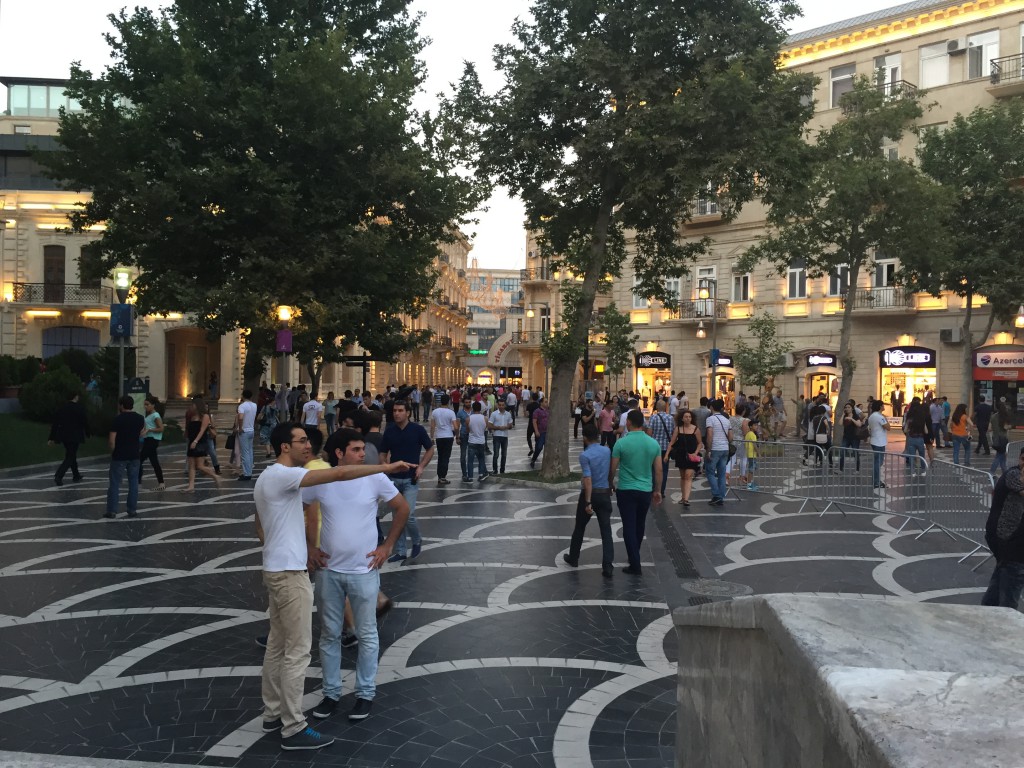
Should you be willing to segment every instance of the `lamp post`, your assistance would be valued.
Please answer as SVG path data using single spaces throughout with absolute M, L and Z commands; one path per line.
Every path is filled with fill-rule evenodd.
M 279 386 L 283 387 L 288 377 L 288 356 L 292 350 L 292 342 L 289 324 L 293 314 L 292 307 L 285 305 L 279 305 L 277 313 L 281 326 L 277 334 L 275 349 L 282 354 L 279 364 Z
M 111 328 L 115 329 L 119 342 L 118 394 L 119 398 L 125 394 L 125 339 L 131 336 L 131 325 L 130 308 L 126 309 L 128 296 L 130 292 L 131 281 L 129 272 L 119 269 L 115 274 L 115 293 L 118 300 L 118 304 L 112 315 Z
M 698 298 L 704 301 L 711 300 L 712 332 L 711 365 L 711 399 L 716 399 L 718 357 L 717 340 L 717 279 L 704 277 L 699 279 L 698 286 Z M 702 320 L 698 324 L 697 338 L 705 338 L 706 334 Z

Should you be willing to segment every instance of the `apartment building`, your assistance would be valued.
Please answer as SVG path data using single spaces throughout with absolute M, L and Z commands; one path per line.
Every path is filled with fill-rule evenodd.
M 471 262 L 468 279 L 470 283 L 469 304 L 471 319 L 468 330 L 469 355 L 466 362 L 467 374 L 466 381 L 480 385 L 499 384 L 521 384 L 523 377 L 522 361 L 517 348 L 511 345 L 511 332 L 522 330 L 525 311 L 523 301 L 522 274 L 520 269 L 482 269 L 475 258 Z
M 32 150 L 55 149 L 60 107 L 71 111 L 81 108 L 66 96 L 64 80 L 0 77 L 0 84 L 6 88 L 5 110 L 0 115 L 0 354 L 48 358 L 67 348 L 78 348 L 90 353 L 110 344 L 109 320 L 117 279 L 132 282 L 137 275 L 129 267 L 96 280 L 80 268 L 82 258 L 89 259 L 88 245 L 100 236 L 102 224 L 85 233 L 68 233 L 66 216 L 87 197 L 59 189 L 32 157 Z M 236 332 L 211 341 L 187 314 L 173 313 L 165 316 L 136 317 L 133 344 L 136 349 L 138 375 L 149 378 L 151 391 L 163 399 L 179 399 L 195 394 L 207 394 L 211 374 L 218 376 L 220 400 L 233 403 L 241 389 L 244 342 Z M 420 318 L 406 318 L 408 327 L 430 329 L 433 340 L 425 347 L 405 355 L 395 365 L 369 362 L 366 381 L 377 392 L 390 383 L 463 380 L 468 320 L 466 262 L 471 245 L 457 232 L 453 242 L 443 244 L 435 265 L 439 276 L 434 298 Z M 321 391 L 363 387 L 363 369 L 333 362 L 323 368 Z M 308 371 L 291 356 L 283 364 L 269 364 L 265 378 L 270 382 L 309 383 Z M 346 349 L 346 355 L 362 355 L 358 346 Z
M 732 222 L 724 222 L 713 199 L 697 200 L 684 238 L 712 238 L 712 254 L 694 266 L 689 277 L 670 286 L 680 297 L 680 309 L 672 311 L 633 293 L 634 277 L 627 272 L 613 288 L 618 307 L 628 308 L 640 340 L 630 384 L 637 390 L 657 389 L 658 384 L 692 394 L 717 394 L 729 401 L 744 386 L 732 364 L 735 342 L 747 333 L 747 318 L 766 309 L 780 320 L 780 334 L 795 345 L 777 382 L 787 400 L 828 392 L 835 398 L 839 389 L 838 351 L 845 290 L 844 274 L 809 279 L 803 264 L 795 260 L 782 278 L 766 263 L 748 273 L 738 270 L 739 257 L 765 233 L 765 209 L 752 203 Z M 940 129 L 959 113 L 1024 93 L 1024 0 L 981 0 L 959 3 L 916 1 L 790 36 L 783 57 L 784 66 L 819 77 L 812 127 L 827 128 L 842 117 L 838 99 L 852 87 L 855 76 L 871 76 L 888 92 L 927 88 L 927 102 L 936 102 L 921 122 Z M 938 297 L 908 292 L 894 284 L 900 254 L 875 253 L 857 286 L 853 316 L 853 346 L 857 363 L 852 395 L 862 401 L 870 394 L 886 399 L 898 384 L 908 399 L 929 390 L 959 398 L 964 300 L 946 292 Z M 1005 396 L 1018 410 L 1018 421 L 1024 420 L 1024 397 L 1017 394 L 1024 371 L 1024 331 L 997 325 L 974 355 L 976 390 L 989 398 Z M 878 149 L 890 157 L 913 157 L 917 137 L 908 134 L 897 143 Z M 975 300 L 974 331 L 984 331 L 990 311 L 983 297 Z M 711 348 L 720 350 L 712 382 Z

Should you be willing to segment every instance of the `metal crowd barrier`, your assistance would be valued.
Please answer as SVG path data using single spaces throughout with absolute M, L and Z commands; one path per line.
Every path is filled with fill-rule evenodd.
M 966 560 L 985 548 L 984 531 L 994 486 L 993 476 L 983 470 L 954 464 L 941 458 L 930 463 L 920 456 L 888 451 L 881 454 L 878 485 L 874 481 L 872 468 L 877 454 L 871 449 L 849 449 L 833 446 L 826 452 L 816 445 L 759 441 L 756 446 L 758 464 L 753 479 L 756 491 L 803 501 L 800 512 L 810 506 L 822 515 L 833 509 L 845 514 L 844 508 L 862 509 L 903 518 L 899 533 L 912 523 L 921 528 L 917 538 L 937 529 L 951 538 L 967 541 L 974 548 L 959 561 Z
M 1006 450 L 1006 456 L 1007 466 L 1010 467 L 1015 465 L 1024 446 L 1024 440 L 1018 440 L 1016 441 L 1009 441 Z

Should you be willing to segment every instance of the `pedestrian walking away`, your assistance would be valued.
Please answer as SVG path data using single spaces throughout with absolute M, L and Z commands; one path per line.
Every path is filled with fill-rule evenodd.
M 994 488 L 989 516 L 986 523 L 986 542 L 995 559 L 996 563 L 988 588 L 982 600 L 982 605 L 1005 607 L 1017 610 L 1024 581 L 1024 473 L 1024 449 L 1018 456 L 1017 466 L 1009 469 L 1001 475 Z
M 323 719 L 333 714 L 342 695 L 342 640 L 346 598 L 351 607 L 354 630 L 358 641 L 355 688 L 356 701 L 347 718 L 358 722 L 369 715 L 375 695 L 379 652 L 377 609 L 380 584 L 379 568 L 386 562 L 408 518 L 409 505 L 386 475 L 376 474 L 357 479 L 308 487 L 301 492 L 304 505 L 319 504 L 321 525 L 310 515 L 306 515 L 306 544 L 313 560 L 327 564 L 316 572 L 316 603 L 321 625 L 319 648 L 323 680 L 323 700 L 313 710 L 312 716 Z M 330 466 L 363 466 L 366 455 L 364 436 L 356 430 L 340 429 L 328 439 L 325 448 Z M 393 522 L 388 537 L 378 544 L 377 513 L 379 501 L 392 508 Z
M 668 450 L 675 427 L 672 419 L 667 412 L 667 403 L 663 400 L 659 400 L 655 407 L 656 412 L 652 416 L 650 421 L 651 435 L 658 443 L 663 457 L 661 484 L 659 490 L 664 497 L 667 484 L 669 465 Z
M 114 418 L 108 438 L 111 455 L 105 517 L 111 519 L 117 515 L 121 480 L 127 473 L 128 485 L 127 510 L 128 517 L 137 517 L 137 512 L 141 443 L 146 422 L 142 416 L 134 412 L 134 399 L 126 395 L 118 400 L 119 414 Z
M 727 492 L 726 481 L 726 468 L 730 457 L 731 431 L 730 420 L 723 415 L 724 404 L 722 400 L 717 399 L 711 402 L 712 415 L 707 417 L 707 443 L 710 449 L 709 457 L 706 463 L 707 476 L 712 495 L 710 505 L 722 505 Z
M 538 397 L 537 406 L 532 413 L 531 420 L 535 441 L 535 446 L 531 458 L 530 464 L 531 468 L 535 468 L 537 458 L 539 457 L 543 450 L 545 445 L 549 422 L 549 413 L 545 405 L 543 397 Z
M 497 404 L 497 411 L 490 414 L 487 426 L 491 432 L 494 446 L 494 450 L 492 458 L 492 473 L 499 474 L 504 474 L 506 470 L 506 463 L 508 448 L 508 430 L 514 429 L 514 420 L 511 413 L 507 409 L 504 399 L 498 399 Z
M 456 415 L 449 406 L 451 397 L 446 393 L 441 396 L 439 406 L 431 411 L 428 420 L 430 424 L 430 438 L 435 441 L 438 459 L 437 472 L 439 485 L 446 485 L 451 483 L 447 478 L 452 451 L 459 425 Z
M 572 567 L 578 567 L 579 559 L 586 528 L 592 516 L 597 518 L 602 541 L 602 574 L 606 579 L 613 576 L 614 549 L 611 522 L 612 508 L 609 481 L 611 452 L 607 447 L 599 445 L 600 431 L 594 423 L 583 424 L 584 449 L 579 458 L 582 475 L 581 490 L 577 505 L 575 523 L 568 552 L 563 555 L 563 560 Z
M 613 450 L 609 470 L 609 485 L 615 492 L 623 528 L 623 538 L 629 564 L 622 572 L 635 575 L 641 575 L 640 548 L 644 540 L 646 517 L 652 503 L 657 505 L 662 502 L 661 490 L 662 456 L 659 443 L 644 432 L 644 416 L 638 408 L 629 412 L 626 425 L 627 433 L 617 441 Z M 615 481 L 617 472 L 619 476 L 617 485 Z
M 155 396 L 151 395 L 144 400 L 145 415 L 144 419 L 143 442 L 142 442 L 138 475 L 138 482 L 142 482 L 145 461 L 148 459 L 152 467 L 158 483 L 158 490 L 164 490 L 165 486 L 163 473 L 158 456 L 158 450 L 163 438 L 164 426 L 157 409 L 159 403 Z
M 185 491 L 195 491 L 195 478 L 196 472 L 200 472 L 210 477 L 219 485 L 220 479 L 212 468 L 206 465 L 205 460 L 208 454 L 207 439 L 207 432 L 211 429 L 212 423 L 210 414 L 203 399 L 197 396 L 193 400 L 191 407 L 186 412 L 186 437 L 187 441 L 188 482 Z
M 242 402 L 238 405 L 235 425 L 236 439 L 239 443 L 241 459 L 241 474 L 238 478 L 239 481 L 248 481 L 252 479 L 254 463 L 253 447 L 255 434 L 255 423 L 257 412 L 256 404 L 252 400 L 253 394 L 251 390 L 245 389 L 242 393 Z
M 280 732 L 282 750 L 316 750 L 330 745 L 335 740 L 308 727 L 302 705 L 312 638 L 313 588 L 307 571 L 327 566 L 329 553 L 308 551 L 301 489 L 334 482 L 351 480 L 383 472 L 400 472 L 409 466 L 403 462 L 387 465 L 340 466 L 328 469 L 308 470 L 303 467 L 310 455 L 309 438 L 299 424 L 285 421 L 274 429 L 270 442 L 278 460 L 260 474 L 254 489 L 256 512 L 263 533 L 262 576 L 268 595 L 270 627 L 262 670 L 263 732 Z
M 64 458 L 54 474 L 54 484 L 61 487 L 66 471 L 71 470 L 73 482 L 80 482 L 83 478 L 77 463 L 77 454 L 80 447 L 85 441 L 88 434 L 88 428 L 85 408 L 80 401 L 80 395 L 78 391 L 68 393 L 67 401 L 57 410 L 51 428 L 48 441 L 49 445 L 60 443 L 65 450 Z

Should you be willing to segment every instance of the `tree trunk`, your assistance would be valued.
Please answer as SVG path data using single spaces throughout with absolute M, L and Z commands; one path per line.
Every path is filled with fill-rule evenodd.
M 548 394 L 549 421 L 548 430 L 542 461 L 541 476 L 546 479 L 565 478 L 570 472 L 568 454 L 569 443 L 568 430 L 570 422 L 570 400 L 567 394 L 571 391 L 574 367 L 571 363 L 564 362 L 552 367 L 550 392 Z
M 852 358 L 850 348 L 852 331 L 853 313 L 857 290 L 857 286 L 862 259 L 851 259 L 849 270 L 849 277 L 844 308 L 840 342 L 839 357 L 841 376 L 840 392 L 833 414 L 833 444 L 841 444 L 842 432 L 842 421 L 841 416 L 844 405 L 851 397 L 853 375 L 856 369 L 856 360 Z
M 310 399 L 318 399 L 319 387 L 322 377 L 324 363 L 321 360 L 318 364 L 314 362 L 309 362 L 305 364 L 306 369 L 311 381 Z
M 960 401 L 967 405 L 968 413 L 973 413 L 973 359 L 974 341 L 971 329 L 971 324 L 973 313 L 973 291 L 968 287 L 965 298 L 966 305 L 963 317 L 962 331 L 961 362 L 961 392 Z

